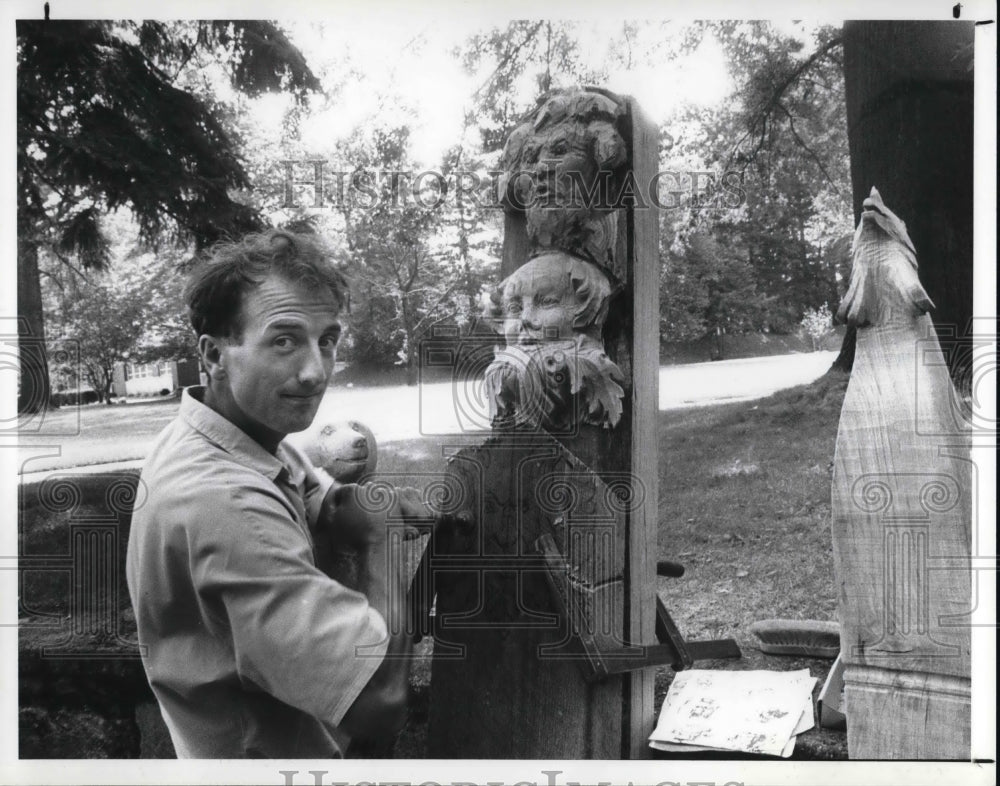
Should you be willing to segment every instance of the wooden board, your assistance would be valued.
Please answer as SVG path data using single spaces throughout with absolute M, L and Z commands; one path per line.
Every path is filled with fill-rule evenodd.
M 866 759 L 900 758 L 904 749 L 915 758 L 966 758 L 969 754 L 969 707 L 967 698 L 970 673 L 971 535 L 971 469 L 967 439 L 961 432 L 946 366 L 926 315 L 911 324 L 859 328 L 857 354 L 842 413 L 837 441 L 831 502 L 835 569 L 839 593 L 842 657 L 847 668 L 845 679 L 849 755 Z M 939 697 L 949 708 L 936 712 Z M 917 339 L 931 331 L 927 341 Z
M 533 445 L 494 437 L 486 449 L 465 449 L 449 466 L 449 480 L 464 489 L 483 538 L 475 543 L 439 543 L 442 553 L 465 553 L 474 559 L 470 570 L 449 570 L 441 560 L 434 574 L 438 590 L 428 752 L 435 758 L 629 758 L 649 755 L 646 738 L 653 728 L 653 668 L 610 678 L 588 685 L 573 658 L 539 658 L 539 648 L 567 640 L 565 621 L 558 621 L 540 559 L 533 552 L 534 539 L 552 528 L 554 514 L 538 501 L 546 496 L 544 484 L 531 487 L 559 467 L 573 467 L 584 486 L 595 481 L 593 499 L 604 499 L 604 488 L 623 501 L 621 509 L 591 511 L 599 520 L 573 524 L 612 551 L 590 568 L 610 581 L 598 602 L 608 644 L 655 643 L 655 583 L 657 487 L 657 445 L 659 300 L 658 217 L 645 192 L 658 166 L 658 131 L 628 98 L 624 135 L 630 146 L 630 161 L 642 202 L 636 209 L 620 210 L 615 270 L 623 287 L 611 302 L 603 336 L 607 354 L 624 373 L 624 412 L 614 430 L 582 425 L 577 433 L 542 438 Z M 526 261 L 528 242 L 523 215 L 507 214 L 500 277 L 507 277 Z M 504 559 L 535 558 L 538 571 L 504 564 Z
M 626 235 L 631 241 L 628 255 L 632 277 L 634 320 L 632 363 L 632 404 L 633 422 L 630 467 L 643 491 L 643 504 L 634 506 L 628 525 L 629 549 L 627 582 L 629 635 L 632 642 L 655 642 L 656 598 L 655 566 L 657 554 L 658 466 L 657 437 L 659 358 L 659 215 L 645 192 L 647 207 L 633 209 L 631 231 Z M 625 753 L 630 758 L 649 756 L 648 738 L 655 724 L 653 700 L 654 669 L 632 672 L 628 678 L 628 739 Z M 629 101 L 633 148 L 633 170 L 641 189 L 647 189 L 658 168 L 658 128 L 645 117 L 635 102 Z
M 544 562 L 533 546 L 542 534 L 554 534 L 567 554 L 574 553 L 570 543 L 590 540 L 590 578 L 601 587 L 594 600 L 607 611 L 600 620 L 619 635 L 603 637 L 621 644 L 621 600 L 624 554 L 614 545 L 624 524 L 622 512 L 611 507 L 605 484 L 556 441 L 543 435 L 535 441 L 518 435 L 489 439 L 482 447 L 465 449 L 449 462 L 447 484 L 463 496 L 462 509 L 488 525 L 467 535 L 437 538 L 431 559 L 437 598 L 435 619 L 428 755 L 433 758 L 619 758 L 621 737 L 621 677 L 590 685 L 583 680 L 566 620 L 559 617 L 545 574 Z

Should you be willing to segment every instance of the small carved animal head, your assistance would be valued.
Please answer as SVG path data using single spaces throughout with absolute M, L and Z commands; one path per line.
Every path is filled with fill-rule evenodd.
M 858 327 L 883 324 L 895 317 L 910 318 L 928 312 L 934 305 L 920 283 L 917 273 L 916 253 L 903 221 L 886 207 L 878 191 L 873 187 L 869 196 L 864 202 L 861 218 L 854 239 L 852 268 L 849 288 L 837 313 L 838 318 Z
M 303 446 L 306 454 L 315 466 L 322 468 L 340 483 L 353 483 L 374 472 L 377 465 L 377 443 L 373 432 L 364 424 L 354 420 L 327 423 Z

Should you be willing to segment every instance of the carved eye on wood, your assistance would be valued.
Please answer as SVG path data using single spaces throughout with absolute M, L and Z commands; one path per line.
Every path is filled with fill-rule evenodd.
M 569 150 L 568 143 L 564 140 L 558 140 L 553 143 L 550 151 L 553 156 L 564 156 Z

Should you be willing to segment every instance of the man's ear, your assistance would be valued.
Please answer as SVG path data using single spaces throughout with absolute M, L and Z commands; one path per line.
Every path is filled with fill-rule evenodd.
M 223 361 L 221 340 L 207 334 L 202 334 L 198 340 L 198 349 L 202 364 L 210 380 L 224 378 L 226 373 Z

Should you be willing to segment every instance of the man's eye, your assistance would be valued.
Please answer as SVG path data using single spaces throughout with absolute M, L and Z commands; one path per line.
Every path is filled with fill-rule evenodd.
M 275 337 L 274 346 L 282 349 L 286 349 L 294 347 L 296 342 L 293 337 L 286 335 Z
M 550 306 L 559 305 L 560 299 L 554 296 L 543 296 L 539 301 L 541 305 L 546 306 Z
M 551 154 L 558 156 L 564 155 L 567 151 L 568 147 L 565 141 L 558 141 L 552 145 L 551 150 Z
M 522 312 L 522 307 L 520 303 L 516 302 L 508 302 L 504 307 L 507 313 L 514 314 Z
M 320 341 L 320 347 L 325 350 L 331 351 L 337 348 L 339 336 L 329 335 L 321 338 Z

